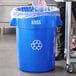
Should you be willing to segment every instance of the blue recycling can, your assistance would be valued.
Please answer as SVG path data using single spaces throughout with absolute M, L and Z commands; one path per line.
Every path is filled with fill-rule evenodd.
M 61 26 L 62 24 L 62 22 L 59 15 L 59 10 L 58 10 L 54 7 L 55 8 L 51 7 L 35 7 L 30 6 L 26 7 L 21 7 L 14 9 L 14 12 L 12 14 L 12 18 L 10 22 L 11 26 L 16 26 L 16 32 L 17 48 L 18 62 L 18 66 L 20 70 L 30 72 L 44 72 L 51 71 L 55 69 L 55 53 L 56 47 L 55 49 L 56 43 L 56 28 L 57 26 Z

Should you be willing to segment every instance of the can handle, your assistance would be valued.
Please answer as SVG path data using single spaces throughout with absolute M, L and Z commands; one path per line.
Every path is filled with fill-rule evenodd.
M 16 18 L 12 18 L 10 22 L 11 27 L 12 26 L 16 26 L 17 25 L 16 22 Z

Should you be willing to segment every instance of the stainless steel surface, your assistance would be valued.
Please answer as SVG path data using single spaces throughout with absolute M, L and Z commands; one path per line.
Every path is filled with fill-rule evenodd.
M 70 62 L 75 63 L 76 63 L 76 58 L 70 58 Z
M 71 1 L 67 1 L 66 4 L 66 13 L 64 14 L 66 14 L 65 18 L 66 16 L 65 21 L 65 48 L 67 59 L 66 63 L 69 64 L 70 62 L 69 52 L 70 50 L 71 44 L 70 46 L 71 42 Z
M 71 23 L 72 22 L 71 18 L 72 20 L 72 12 L 71 14 L 72 10 L 71 12 L 72 6 L 72 2 L 70 1 L 66 1 L 66 10 L 65 15 L 66 13 L 65 18 L 65 52 L 66 56 L 65 54 L 66 60 L 66 68 L 67 72 L 70 72 L 71 73 L 76 71 L 75 69 L 76 67 L 72 64 L 76 64 L 76 57 L 71 57 L 70 52 L 72 47 L 71 43 L 72 45 L 72 41 L 73 31 L 73 27 Z

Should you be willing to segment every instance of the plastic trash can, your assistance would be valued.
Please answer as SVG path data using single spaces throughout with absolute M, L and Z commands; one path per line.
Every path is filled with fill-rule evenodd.
M 55 50 L 56 40 L 56 28 L 57 26 L 61 26 L 62 24 L 62 22 L 59 15 L 59 9 L 55 7 L 50 7 L 52 6 L 48 7 L 49 6 L 43 7 L 38 7 L 28 6 L 26 7 L 22 7 L 14 8 L 11 12 L 11 20 L 10 22 L 11 26 L 16 26 L 16 32 L 17 48 L 18 62 L 18 66 L 20 70 L 30 72 L 42 72 L 51 71 L 55 69 L 55 52 L 56 48 Z

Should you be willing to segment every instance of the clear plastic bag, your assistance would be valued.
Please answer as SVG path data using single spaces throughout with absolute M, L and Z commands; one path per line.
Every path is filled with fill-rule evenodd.
M 32 6 L 25 6 L 27 7 L 22 7 L 14 8 L 11 12 L 11 17 L 14 18 L 29 18 L 41 16 L 45 16 L 48 15 L 48 16 L 52 15 L 56 15 L 60 16 L 60 13 L 58 12 L 60 12 L 58 8 L 53 6 L 48 6 L 44 7 L 42 6 L 40 7 L 36 6 L 38 7 L 34 6 L 36 7 Z

